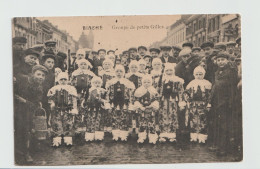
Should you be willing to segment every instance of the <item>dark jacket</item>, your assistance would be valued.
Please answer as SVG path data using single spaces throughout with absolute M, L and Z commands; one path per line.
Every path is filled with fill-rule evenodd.
M 187 60 L 187 63 L 185 63 L 182 61 L 181 61 L 177 64 L 175 68 L 175 72 L 176 76 L 177 76 L 184 79 L 184 87 L 186 87 L 190 81 L 194 79 L 193 72 L 196 67 L 199 66 L 201 59 L 199 56 L 194 56 L 192 57 Z
M 177 59 L 171 56 L 168 56 L 168 62 L 167 63 L 177 63 Z M 162 63 L 166 63 L 165 59 L 164 57 L 160 57 L 160 58 L 162 62 Z

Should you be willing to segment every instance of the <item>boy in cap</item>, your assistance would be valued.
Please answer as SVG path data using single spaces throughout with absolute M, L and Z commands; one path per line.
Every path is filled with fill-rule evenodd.
M 218 68 L 215 74 L 215 82 L 214 82 L 211 94 L 211 98 L 209 102 L 208 107 L 212 110 L 209 115 L 209 136 L 211 149 L 217 149 L 219 155 L 223 156 L 231 150 L 234 142 L 234 132 L 233 132 L 235 128 L 234 123 L 236 120 L 236 114 L 234 110 L 235 106 L 235 96 L 237 88 L 236 87 L 238 82 L 237 73 L 236 69 L 232 67 L 229 63 L 229 54 L 222 52 L 216 56 L 216 60 Z
M 15 151 L 23 154 L 23 156 L 27 162 L 32 162 L 33 160 L 30 154 L 31 143 L 32 133 L 34 132 L 33 127 L 33 118 L 34 114 L 37 110 L 41 108 L 41 103 L 43 91 L 42 90 L 42 85 L 45 79 L 46 74 L 48 71 L 44 66 L 38 65 L 32 66 L 31 74 L 28 76 L 23 76 L 16 80 L 14 84 L 14 126 L 15 132 L 14 130 L 15 140 Z M 16 152 L 16 159 L 18 154 Z
M 150 50 L 149 51 L 152 58 L 152 59 L 157 58 L 158 58 L 160 53 L 160 49 L 156 48 L 150 48 Z

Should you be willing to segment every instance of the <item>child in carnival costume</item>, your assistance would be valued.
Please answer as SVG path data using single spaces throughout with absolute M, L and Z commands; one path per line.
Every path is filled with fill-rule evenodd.
M 86 108 L 85 106 L 86 114 L 86 125 L 85 140 L 88 141 L 98 140 L 100 141 L 104 139 L 104 124 L 103 120 L 104 120 L 103 116 L 105 113 L 105 108 L 109 108 L 109 104 L 108 103 L 105 99 L 105 95 L 106 93 L 105 89 L 101 88 L 102 83 L 102 79 L 101 78 L 96 76 L 97 77 L 92 78 L 91 83 L 91 87 L 89 90 L 89 96 L 87 100 L 86 101 Z
M 124 78 L 125 70 L 123 66 L 121 65 L 116 65 L 115 70 L 116 77 L 107 82 L 106 88 L 108 93 L 107 94 L 107 99 L 111 105 L 112 111 L 111 109 L 112 117 L 112 130 L 113 140 L 118 141 L 119 138 L 121 138 L 121 141 L 127 141 L 127 139 L 129 132 L 129 120 L 128 122 L 129 116 L 129 111 L 133 111 L 133 94 L 135 87 L 133 83 L 127 79 Z
M 154 58 L 152 62 L 152 68 L 153 68 L 151 72 L 151 74 L 153 81 L 153 87 L 158 91 L 156 92 L 160 93 L 162 80 L 163 72 L 163 67 L 162 62 L 160 58 Z
M 79 68 L 72 73 L 72 78 L 71 82 L 74 87 L 76 88 L 78 96 L 78 101 L 79 113 L 76 117 L 75 115 L 75 123 L 74 127 L 75 127 L 77 133 L 81 133 L 85 131 L 85 115 L 81 105 L 82 101 L 88 99 L 89 89 L 91 86 L 91 79 L 96 76 L 90 69 L 92 66 L 90 62 L 88 60 L 84 59 L 79 59 L 81 60 L 77 60 L 78 67 Z
M 58 85 L 59 84 L 58 79 L 59 72 L 60 74 L 62 71 L 60 68 L 56 67 L 55 70 L 55 85 Z
M 183 79 L 176 76 L 174 72 L 175 68 L 175 64 L 173 63 L 165 63 L 164 74 L 162 80 L 162 86 L 161 101 L 161 105 L 162 109 L 159 114 L 160 133 L 159 140 L 161 142 L 165 142 L 167 138 L 171 142 L 176 141 L 176 131 L 178 128 L 178 115 L 179 107 L 180 105 L 183 110 L 186 104 L 183 100 L 183 92 L 184 90 L 183 85 L 184 81 Z
M 140 59 L 138 62 L 138 69 L 139 73 L 143 74 L 144 75 L 148 74 L 148 70 L 146 68 L 146 64 L 147 64 L 145 60 L 144 59 Z
M 125 77 L 129 80 L 134 83 L 136 89 L 142 85 L 142 80 L 143 74 L 139 73 L 138 70 L 138 65 L 139 67 L 138 61 L 134 60 L 132 60 L 129 65 L 129 73 L 127 73 Z M 138 129 L 138 119 L 139 114 L 137 114 L 134 112 L 132 112 L 130 116 L 130 124 L 132 124 L 132 129 L 136 129 L 136 132 L 139 132 L 137 131 Z
M 73 127 L 74 115 L 78 114 L 77 105 L 77 93 L 75 87 L 73 86 L 68 85 L 68 74 L 64 72 L 61 72 L 58 76 L 58 78 L 59 84 L 51 88 L 48 92 L 47 96 L 49 97 L 49 101 L 51 109 L 51 127 L 54 138 L 53 139 L 53 146 L 57 147 L 61 145 L 62 137 L 63 135 L 64 137 L 64 143 L 67 145 L 72 145 Z
M 109 59 L 105 59 L 102 64 L 103 68 L 102 71 L 100 71 L 98 75 L 99 75 L 99 78 L 100 76 L 103 82 L 102 83 L 102 87 L 105 88 L 107 81 L 108 81 L 115 77 L 115 72 L 113 68 L 114 67 L 114 63 L 113 61 Z
M 135 92 L 134 97 L 135 95 L 135 101 L 134 106 L 140 116 L 139 117 L 139 130 L 137 143 L 143 143 L 147 138 L 147 134 L 149 139 L 149 143 L 157 144 L 156 143 L 158 139 L 158 136 L 155 129 L 155 117 L 156 113 L 159 109 L 158 94 L 156 90 L 152 85 L 152 77 L 149 75 L 143 77 L 142 82 L 142 86 L 138 88 Z
M 138 61 L 134 60 L 132 60 L 129 65 L 129 73 L 128 73 L 124 76 L 129 80 L 134 83 L 135 87 L 136 88 L 140 87 L 142 84 L 142 80 L 143 74 L 139 73 L 139 65 Z
M 205 73 L 205 71 L 203 67 L 199 66 L 194 69 L 194 74 L 195 79 L 190 82 L 187 86 L 186 88 L 186 92 L 188 95 L 188 107 L 190 115 L 190 127 L 191 131 L 190 135 L 191 141 L 197 141 L 200 143 L 204 143 L 207 139 L 207 117 L 206 119 L 207 113 L 207 105 L 209 101 L 209 97 L 212 85 L 209 81 L 204 79 Z
M 114 67 L 114 63 L 111 59 L 107 58 L 103 61 L 102 66 L 103 64 L 103 70 L 99 72 L 99 76 L 101 77 L 102 81 L 102 87 L 105 88 L 107 81 L 108 81 L 114 78 L 115 76 L 115 72 L 113 68 Z M 111 115 L 111 112 L 110 112 L 103 114 L 104 122 L 104 131 L 106 131 L 111 132 L 112 130 L 112 123 L 111 118 L 113 118 L 109 115 Z M 110 110 L 112 109 L 108 110 L 108 111 L 112 111 Z M 107 55 L 106 57 L 108 57 Z
M 152 61 L 152 69 L 151 74 L 153 82 L 152 84 L 155 89 L 156 89 L 158 93 L 161 93 L 162 85 L 163 70 L 163 66 L 162 62 L 160 58 L 154 58 Z M 157 111 L 155 116 L 156 124 L 156 131 L 159 131 L 159 125 L 158 112 L 160 111 Z M 161 97 L 160 94 L 159 97 Z

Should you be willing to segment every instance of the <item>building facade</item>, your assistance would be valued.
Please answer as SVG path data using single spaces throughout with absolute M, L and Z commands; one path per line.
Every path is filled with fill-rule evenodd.
M 12 37 L 25 37 L 27 40 L 26 48 L 30 48 L 31 47 L 37 43 L 36 40 L 37 35 L 36 18 L 34 17 L 17 17 L 12 20 Z
M 67 54 L 69 48 L 74 53 L 77 49 L 77 42 L 65 31 L 61 30 L 56 26 L 55 26 L 47 20 L 42 21 L 33 17 L 17 17 L 19 18 L 14 18 L 12 22 L 12 37 L 23 37 L 27 38 L 27 41 L 26 48 L 29 48 L 37 44 L 43 44 L 48 40 L 53 40 L 56 42 L 56 46 L 58 51 L 63 52 Z

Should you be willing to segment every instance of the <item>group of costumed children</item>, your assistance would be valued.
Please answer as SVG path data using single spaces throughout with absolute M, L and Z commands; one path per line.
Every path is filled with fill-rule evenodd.
M 195 79 L 190 82 L 184 90 L 183 86 L 184 82 L 182 78 L 175 76 L 175 64 L 171 63 L 162 64 L 161 59 L 157 58 L 153 59 L 152 64 L 152 70 L 148 73 L 145 69 L 146 62 L 142 59 L 138 61 L 134 60 L 130 62 L 128 74 L 125 71 L 125 67 L 121 65 L 114 65 L 114 59 L 107 57 L 102 64 L 103 68 L 99 70 L 98 77 L 90 70 L 91 65 L 87 60 L 83 59 L 77 60 L 78 69 L 73 72 L 70 79 L 67 73 L 56 70 L 56 85 L 48 91 L 48 95 L 51 111 L 51 117 L 50 119 L 53 136 L 53 146 L 60 146 L 63 140 L 66 145 L 72 145 L 73 136 L 78 132 L 84 133 L 86 141 L 103 140 L 105 132 L 112 133 L 113 140 L 127 141 L 128 137 L 134 130 L 138 135 L 137 143 L 142 143 L 146 140 L 154 144 L 158 141 L 162 142 L 169 141 L 171 142 L 176 141 L 176 132 L 180 125 L 189 126 L 191 141 L 205 142 L 207 138 L 206 114 L 209 95 L 211 88 L 211 83 L 204 79 L 205 70 L 199 66 L 193 70 Z M 179 124 L 181 116 L 183 116 L 183 124 Z

